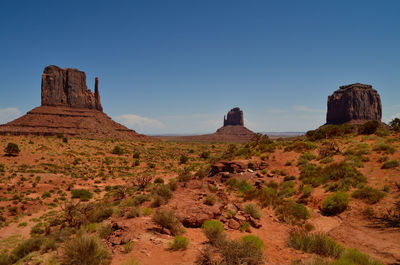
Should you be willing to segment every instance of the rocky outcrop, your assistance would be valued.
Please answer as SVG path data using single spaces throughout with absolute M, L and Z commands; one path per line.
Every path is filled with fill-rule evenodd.
M 236 125 L 240 126 L 244 126 L 243 112 L 239 107 L 235 107 L 228 112 L 227 116 L 224 116 L 224 125 L 222 126 L 230 126 L 228 125 L 236 126 Z
M 94 95 L 86 86 L 86 76 L 84 72 L 71 68 L 60 68 L 54 65 L 45 67 L 42 77 L 41 94 L 42 106 L 65 106 L 73 108 L 83 108 L 94 109 L 102 111 L 98 87 L 98 77 L 95 81 L 95 91 Z
M 370 85 L 356 83 L 351 85 L 342 86 L 330 96 L 328 97 L 328 101 L 327 124 L 342 124 L 348 122 L 354 121 L 381 120 L 382 114 L 382 106 L 380 97 L 377 91 Z
M 45 68 L 42 77 L 42 106 L 35 108 L 22 117 L 3 125 L 0 125 L 0 134 L 7 135 L 43 135 L 48 136 L 60 134 L 79 137 L 90 138 L 147 139 L 153 139 L 140 134 L 114 121 L 103 112 L 100 100 L 98 84 L 98 78 L 95 79 L 95 92 L 93 93 L 86 87 L 86 77 L 85 73 L 76 69 L 63 69 L 53 65 Z

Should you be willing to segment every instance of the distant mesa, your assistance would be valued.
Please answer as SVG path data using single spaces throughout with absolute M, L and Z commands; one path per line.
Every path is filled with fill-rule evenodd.
M 84 72 L 71 68 L 62 68 L 52 65 L 45 68 L 42 76 L 41 91 L 41 106 L 33 109 L 23 116 L 6 124 L 0 126 L 0 134 L 17 135 L 50 135 L 63 134 L 68 136 L 72 136 L 88 138 L 117 138 L 124 139 L 151 138 L 140 134 L 114 121 L 104 113 L 101 105 L 98 84 L 98 78 L 95 79 L 95 89 L 94 93 L 86 87 L 86 76 Z
M 328 99 L 327 124 L 338 125 L 338 124 L 349 123 L 359 124 L 369 120 L 374 120 L 381 121 L 382 115 L 382 106 L 380 97 L 377 91 L 370 85 L 356 83 L 353 84 L 342 86 L 331 95 Z

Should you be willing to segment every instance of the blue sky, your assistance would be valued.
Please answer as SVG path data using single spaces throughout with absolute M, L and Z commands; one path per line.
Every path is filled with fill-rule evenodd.
M 6 122 L 40 105 L 40 91 L 41 75 L 45 66 L 53 64 L 63 67 L 74 67 L 86 72 L 89 88 L 93 88 L 94 77 L 98 75 L 100 92 L 104 111 L 113 118 L 142 133 L 153 134 L 176 133 L 203 133 L 212 132 L 222 125 L 223 115 L 233 107 L 238 106 L 244 110 L 246 126 L 255 131 L 303 131 L 316 128 L 325 122 L 327 96 L 342 85 L 357 82 L 372 84 L 382 97 L 384 122 L 400 114 L 400 1 L 319 1 L 196 0 L 87 1 L 1 0 L 0 8 L 0 122 Z

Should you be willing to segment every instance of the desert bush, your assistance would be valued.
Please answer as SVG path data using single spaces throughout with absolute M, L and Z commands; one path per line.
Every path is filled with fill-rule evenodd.
M 389 169 L 396 168 L 400 166 L 400 162 L 396 160 L 390 160 L 392 161 L 388 161 L 383 164 L 381 168 L 384 169 Z
M 112 227 L 110 224 L 106 223 L 103 224 L 102 223 L 98 229 L 98 233 L 100 238 L 105 239 L 109 237 L 112 233 L 113 232 Z
M 154 194 L 159 196 L 162 198 L 163 202 L 163 203 L 167 203 L 172 197 L 173 194 L 171 190 L 169 185 L 162 184 L 158 184 L 160 185 L 155 186 L 153 192 Z
M 204 203 L 205 204 L 211 206 L 213 206 L 216 202 L 217 201 L 217 197 L 215 195 L 211 194 L 207 195 L 206 195 L 203 201 Z
M 19 154 L 20 150 L 18 145 L 14 143 L 10 143 L 12 142 L 8 143 L 4 150 L 4 153 L 5 151 L 6 155 L 11 156 L 17 156 Z
M 154 223 L 158 224 L 163 229 L 167 229 L 174 235 L 178 235 L 182 233 L 183 233 L 183 228 L 178 217 L 175 215 L 174 211 L 162 210 L 157 210 L 154 215 L 152 219 Z
M 83 189 L 73 189 L 75 190 L 71 190 L 72 198 L 78 198 L 82 201 L 89 201 L 93 196 L 93 195 L 90 191 Z
M 155 178 L 153 183 L 156 184 L 164 184 L 164 179 L 163 179 L 159 177 Z
M 308 151 L 312 150 L 316 148 L 316 146 L 314 143 L 307 141 L 298 141 L 298 140 L 293 142 L 284 148 L 284 152 L 294 151 L 299 153 Z
M 259 209 L 257 205 L 250 203 L 248 204 L 246 204 L 244 208 L 244 212 L 248 214 L 254 218 L 259 219 L 262 217 L 262 213 L 260 209 Z
M 140 209 L 137 207 L 135 206 L 131 208 L 127 213 L 127 218 L 135 218 L 140 216 L 141 214 Z
M 41 237 L 33 237 L 21 243 L 15 248 L 10 252 L 9 258 L 11 262 L 11 264 L 13 264 L 22 258 L 34 251 L 38 251 L 41 249 L 44 239 Z
M 185 164 L 189 161 L 189 157 L 185 155 L 182 154 L 180 157 L 179 162 L 181 164 Z
M 169 243 L 169 247 L 170 249 L 175 251 L 180 250 L 186 250 L 189 243 L 189 239 L 183 236 L 177 235 L 179 236 L 175 236 L 174 241 Z
M 217 245 L 224 241 L 226 236 L 225 231 L 224 225 L 220 222 L 216 220 L 207 220 L 207 221 L 203 223 L 202 228 L 204 233 L 212 245 Z
M 374 120 L 370 121 L 369 121 L 361 125 L 358 130 L 359 134 L 362 134 L 367 135 L 374 134 L 380 126 L 380 123 L 378 121 Z
M 309 253 L 314 253 L 323 256 L 327 257 L 338 258 L 343 254 L 344 248 L 331 238 L 326 235 L 327 234 L 321 233 L 312 233 L 301 230 L 295 230 L 290 233 L 288 243 L 290 247 Z
M 308 131 L 306 134 L 307 139 L 311 141 L 314 141 L 323 139 L 327 139 L 336 137 L 340 137 L 345 135 L 353 133 L 355 130 L 355 125 L 343 124 L 341 125 L 328 125 L 313 131 Z
M 130 242 L 125 243 L 123 247 L 124 251 L 124 253 L 130 253 L 135 245 L 135 242 L 133 241 L 128 241 Z
M 178 181 L 181 182 L 186 182 L 192 179 L 193 177 L 191 171 L 189 167 L 185 167 L 180 173 L 177 178 Z
M 291 200 L 287 202 L 280 206 L 276 209 L 276 213 L 281 221 L 283 221 L 287 223 L 290 223 L 305 220 L 311 217 L 309 212 L 306 207 L 302 204 L 297 203 Z
M 372 259 L 366 254 L 362 253 L 356 249 L 346 249 L 343 254 L 338 260 L 334 260 L 331 264 L 332 265 L 348 265 L 346 264 L 355 265 L 382 265 L 384 264 L 380 262 Z
M 209 151 L 205 151 L 200 154 L 200 158 L 205 160 L 209 158 L 210 158 L 210 152 Z
M 43 253 L 47 253 L 45 252 L 56 250 L 56 240 L 53 238 L 44 238 L 41 247 L 41 252 Z
M 384 152 L 386 154 L 392 154 L 396 152 L 396 148 L 389 144 L 385 143 L 378 143 L 373 146 L 373 150 L 377 152 Z
M 251 226 L 249 222 L 244 222 L 240 227 L 239 231 L 240 230 L 242 232 L 250 232 L 251 228 Z
M 354 166 L 349 164 L 345 162 L 341 162 L 339 163 L 335 163 L 328 165 L 323 169 L 321 173 L 322 177 L 322 184 L 329 180 L 338 182 L 338 188 L 344 189 L 346 190 L 350 188 L 350 185 L 354 187 L 361 183 L 366 183 L 366 177 L 361 174 Z
M 74 265 L 78 264 L 85 265 L 97 265 L 110 264 L 111 260 L 111 255 L 101 241 L 96 237 L 87 235 L 81 231 L 76 234 L 76 236 L 70 240 L 65 244 L 64 249 L 63 264 L 68 265 Z
M 322 213 L 329 216 L 332 215 L 336 215 L 342 212 L 347 209 L 349 202 L 349 195 L 345 192 L 339 191 L 332 194 L 325 199 L 322 204 Z
M 138 188 L 142 190 L 144 189 L 152 182 L 153 176 L 153 172 L 149 171 L 144 171 L 146 172 L 143 172 L 139 175 L 132 178 L 132 181 L 134 185 L 140 187 Z
M 116 146 L 112 149 L 111 153 L 116 155 L 120 155 L 124 154 L 124 151 L 122 147 L 118 145 Z
M 265 187 L 263 188 L 257 192 L 257 197 L 262 207 L 273 206 L 274 206 L 278 203 L 279 199 L 277 195 L 277 191 L 276 188 L 269 187 Z
M 222 256 L 222 264 L 239 265 L 253 265 L 264 264 L 264 254 L 263 256 L 264 248 L 264 244 L 262 240 L 255 236 L 245 236 L 240 240 L 229 240 L 219 248 Z
M 278 196 L 281 198 L 285 198 L 293 196 L 296 192 L 295 188 L 294 187 L 294 182 L 292 181 L 287 181 L 282 183 L 280 189 L 278 193 Z
M 352 197 L 363 200 L 370 204 L 374 204 L 380 201 L 385 195 L 385 193 L 374 188 L 367 186 L 363 186 L 352 193 Z

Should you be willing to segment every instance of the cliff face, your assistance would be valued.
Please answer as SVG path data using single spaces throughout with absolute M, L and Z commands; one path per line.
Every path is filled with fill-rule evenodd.
M 224 126 L 228 126 L 230 125 L 234 126 L 238 125 L 240 126 L 244 126 L 243 111 L 239 108 L 237 107 L 232 109 L 228 112 L 227 117 L 224 117 Z
M 94 95 L 86 86 L 86 77 L 85 73 L 76 69 L 68 68 L 63 69 L 53 65 L 45 67 L 42 77 L 41 94 L 42 106 L 64 106 L 74 108 L 81 108 L 94 109 L 102 111 L 102 107 L 100 102 L 100 98 L 98 88 L 98 80 L 96 77 L 95 86 L 95 91 Z
M 380 97 L 378 93 L 372 86 L 358 83 L 342 86 L 330 96 L 328 97 L 328 101 L 327 124 L 340 124 L 356 120 L 376 120 L 381 121 L 382 115 L 382 106 Z

